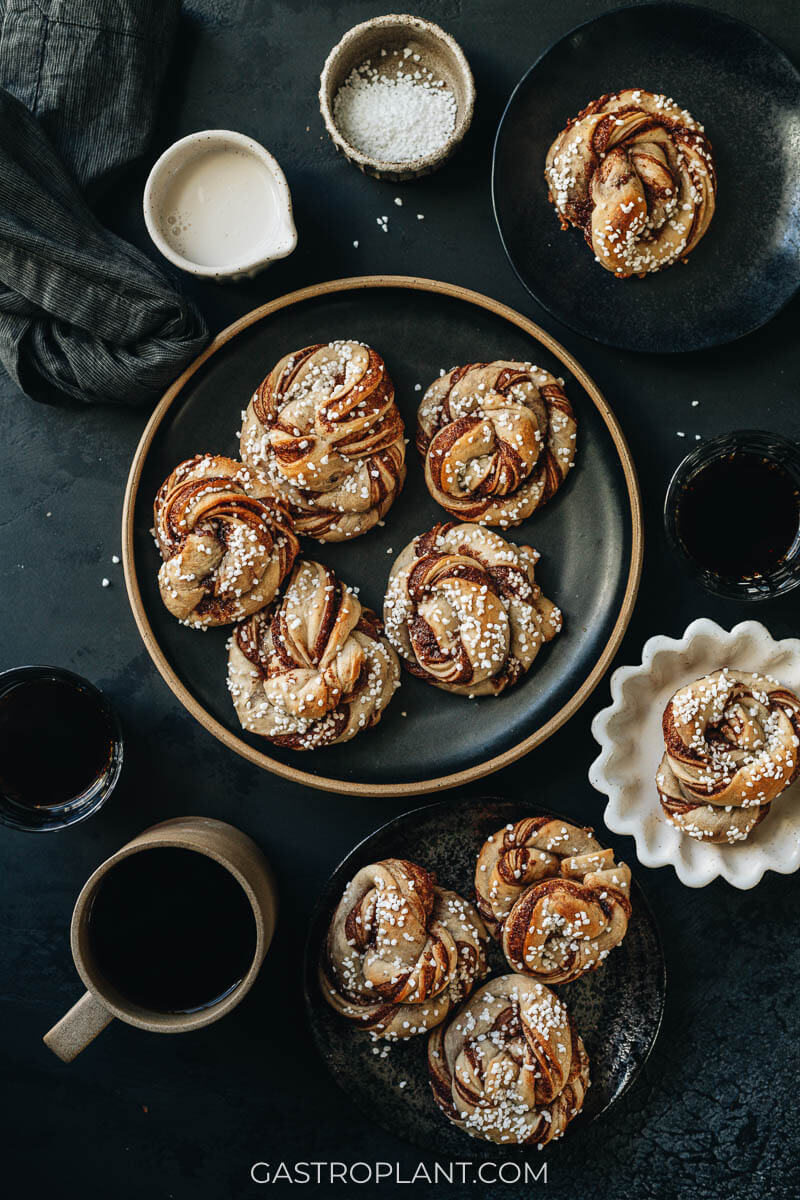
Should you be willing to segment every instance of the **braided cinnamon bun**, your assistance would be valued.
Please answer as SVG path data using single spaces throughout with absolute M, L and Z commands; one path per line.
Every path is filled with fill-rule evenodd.
M 490 932 L 500 940 L 510 967 L 549 985 L 567 983 L 598 967 L 625 936 L 630 915 L 630 869 L 623 863 L 616 863 L 613 851 L 602 847 L 589 830 L 557 819 L 539 817 L 523 819 L 489 836 L 479 853 L 475 874 L 476 904 Z
M 705 234 L 715 211 L 716 171 L 711 145 L 700 125 L 669 98 L 640 89 L 628 89 L 593 100 L 558 136 L 547 153 L 545 173 L 549 194 L 564 230 L 570 225 L 580 228 L 600 265 L 622 279 L 658 271 L 680 259 L 685 261 Z
M 474 1137 L 497 1143 L 534 1144 L 539 1148 L 563 1136 L 568 1124 L 581 1110 L 589 1083 L 589 1059 L 572 1019 L 559 997 L 539 983 L 515 973 L 491 980 L 476 991 L 447 1025 L 439 1025 L 430 1035 L 428 1043 L 429 1074 L 434 1097 L 440 1109 L 455 1125 Z
M 299 533 L 324 541 L 337 542 L 362 535 L 385 516 L 402 487 L 406 476 L 404 426 L 394 399 L 394 388 L 383 360 L 375 350 L 355 341 L 339 341 L 308 346 L 281 359 L 255 392 L 246 411 L 240 436 L 241 457 L 258 475 L 260 489 L 253 493 L 277 495 L 287 503 Z
M 383 609 L 387 635 L 412 674 L 440 688 L 465 696 L 496 695 L 519 680 L 529 669 L 543 644 L 551 640 L 562 628 L 562 612 L 543 596 L 534 578 L 534 567 L 540 555 L 531 547 L 512 545 L 495 533 L 476 524 L 440 523 L 408 545 L 393 563 Z
M 419 407 L 416 446 L 423 459 L 427 486 L 434 499 L 456 519 L 504 527 L 518 525 L 554 495 L 574 463 L 576 428 L 574 413 L 560 381 L 544 370 L 527 363 L 498 361 L 456 367 L 429 386 Z
M 399 665 L 395 652 L 385 638 L 381 623 L 372 611 L 362 607 L 356 595 L 341 583 L 331 570 L 313 561 L 299 560 L 283 595 L 269 608 L 256 613 L 235 628 L 229 646 L 228 686 L 242 727 L 292 749 L 305 750 L 350 740 L 361 730 L 376 725 L 399 683 Z
M 678 690 L 666 706 L 662 723 L 666 749 L 656 779 L 661 805 L 670 822 L 694 839 L 730 844 L 747 838 L 755 826 L 766 817 L 772 802 L 800 775 L 800 698 L 772 678 L 725 667 Z
M 158 577 L 160 593 L 167 609 L 183 623 L 198 628 L 234 623 L 271 602 L 291 567 L 300 548 L 286 506 L 277 499 L 257 499 L 247 493 L 249 473 L 241 464 L 225 456 L 204 454 L 181 463 L 160 487 L 154 502 L 155 539 L 163 560 Z
M 474 907 L 455 893 L 436 886 L 434 877 L 425 869 L 407 860 L 389 859 L 363 867 L 347 886 L 331 922 L 320 970 L 321 991 L 332 1008 L 375 1037 L 400 1040 L 424 1033 L 443 1020 L 453 1005 L 460 1003 L 487 972 L 484 949 L 487 934 Z

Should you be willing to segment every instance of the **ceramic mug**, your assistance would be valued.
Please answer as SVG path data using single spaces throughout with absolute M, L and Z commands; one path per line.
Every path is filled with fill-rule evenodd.
M 216 1021 L 234 1008 L 249 990 L 256 978 L 273 935 L 276 917 L 276 890 L 271 868 L 257 845 L 247 836 L 229 824 L 209 818 L 183 817 L 160 823 L 144 831 L 101 864 L 88 879 L 77 899 L 71 923 L 71 949 L 77 970 L 87 989 L 86 993 L 44 1037 L 45 1044 L 63 1061 L 70 1062 L 116 1017 L 132 1025 L 152 1032 L 175 1033 L 195 1030 Z M 126 998 L 102 977 L 94 957 L 89 936 L 89 917 L 93 901 L 103 878 L 122 860 L 141 851 L 164 847 L 187 849 L 210 857 L 232 874 L 248 897 L 256 924 L 256 947 L 249 969 L 235 988 L 202 1011 L 169 1013 L 144 1008 Z

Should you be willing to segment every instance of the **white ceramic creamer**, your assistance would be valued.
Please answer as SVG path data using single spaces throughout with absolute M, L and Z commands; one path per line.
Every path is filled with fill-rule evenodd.
M 270 262 L 292 253 L 297 241 L 288 186 L 279 165 L 265 149 L 251 139 L 228 131 L 208 131 L 186 137 L 169 148 L 153 167 L 145 189 L 144 208 L 146 224 L 156 246 L 172 263 L 192 273 L 219 279 L 231 279 L 256 273 Z

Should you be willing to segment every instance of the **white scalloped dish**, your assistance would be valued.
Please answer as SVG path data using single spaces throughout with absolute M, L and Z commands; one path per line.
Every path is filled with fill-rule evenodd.
M 703 842 L 684 835 L 667 821 L 658 799 L 654 778 L 664 749 L 661 723 L 664 707 L 678 688 L 723 666 L 770 675 L 800 695 L 800 639 L 775 640 L 763 625 L 755 621 L 741 622 L 728 631 L 706 617 L 693 621 L 679 640 L 657 635 L 645 642 L 641 665 L 619 667 L 611 677 L 612 704 L 596 715 L 591 730 L 602 751 L 589 770 L 591 785 L 609 797 L 603 818 L 611 831 L 634 836 L 638 859 L 648 867 L 672 865 L 684 885 L 701 888 L 720 876 L 739 889 L 755 887 L 767 870 L 789 875 L 800 867 L 800 779 L 775 800 L 767 817 L 754 829 L 747 840 L 732 845 Z

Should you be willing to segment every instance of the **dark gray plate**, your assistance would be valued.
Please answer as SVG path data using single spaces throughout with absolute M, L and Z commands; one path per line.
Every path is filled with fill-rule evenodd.
M 306 947 L 305 972 L 306 1006 L 317 1048 L 340 1086 L 363 1111 L 387 1130 L 434 1153 L 454 1160 L 465 1155 L 504 1157 L 527 1150 L 474 1140 L 451 1124 L 436 1107 L 428 1083 L 425 1036 L 391 1044 L 385 1059 L 372 1052 L 377 1044 L 338 1015 L 324 1001 L 317 980 L 317 966 L 332 914 L 347 883 L 363 865 L 393 856 L 414 860 L 434 872 L 442 884 L 472 898 L 475 861 L 481 845 L 490 833 L 525 816 L 543 815 L 543 810 L 502 798 L 463 797 L 421 808 L 395 818 L 360 843 L 341 863 L 326 885 L 312 919 Z M 631 888 L 632 915 L 626 937 L 599 970 L 557 990 L 573 1014 L 590 1057 L 591 1083 L 582 1113 L 566 1136 L 610 1107 L 632 1084 L 654 1045 L 663 1014 L 666 980 L 663 952 L 654 917 L 635 879 Z M 489 955 L 493 975 L 509 971 L 497 944 L 491 942 Z
M 147 647 L 180 700 L 222 740 L 235 734 L 239 753 L 251 749 L 271 756 L 260 765 L 309 772 L 302 782 L 350 788 L 426 790 L 426 780 L 483 766 L 557 718 L 550 732 L 587 696 L 624 631 L 636 591 L 641 550 L 637 487 L 623 441 L 619 449 L 601 412 L 581 383 L 532 337 L 503 316 L 444 293 L 372 286 L 307 298 L 260 318 L 224 343 L 185 383 L 168 409 L 160 416 L 151 443 L 134 463 L 129 493 L 142 466 L 131 522 L 130 555 L 126 544 L 126 570 L 139 584 L 141 603 L 129 588 Z M 566 630 L 541 652 L 525 681 L 504 695 L 471 701 L 435 689 L 407 675 L 379 725 L 346 744 L 304 753 L 281 748 L 241 730 L 226 688 L 226 628 L 201 633 L 181 626 L 164 608 L 157 588 L 158 555 L 151 536 L 153 498 L 162 481 L 179 461 L 205 450 L 237 455 L 240 414 L 258 384 L 282 354 L 310 343 L 350 337 L 368 342 L 386 357 L 409 438 L 413 438 L 420 393 L 443 368 L 481 358 L 530 358 L 564 378 L 579 423 L 577 465 L 561 490 L 545 509 L 509 535 L 512 540 L 534 545 L 542 554 L 538 578 L 546 595 L 561 604 Z M 302 552 L 332 566 L 346 583 L 360 587 L 362 600 L 381 613 L 388 572 L 396 555 L 415 536 L 448 517 L 429 496 L 412 440 L 407 450 L 408 482 L 381 527 L 349 543 L 328 546 L 305 539 Z
M 689 5 L 664 3 L 611 11 L 575 29 L 544 53 L 517 85 L 500 123 L 494 151 L 493 193 L 496 218 L 505 249 L 522 283 L 552 315 L 579 332 L 598 341 L 631 350 L 662 352 L 688 351 L 730 342 L 764 324 L 786 304 L 798 288 L 800 245 L 800 74 L 782 52 L 753 28 L 722 14 Z M 616 280 L 596 263 L 579 230 L 561 231 L 543 177 L 546 152 L 561 128 L 591 100 L 628 86 L 667 93 L 704 125 L 718 161 L 718 204 L 708 232 L 685 266 L 680 264 L 644 279 Z

